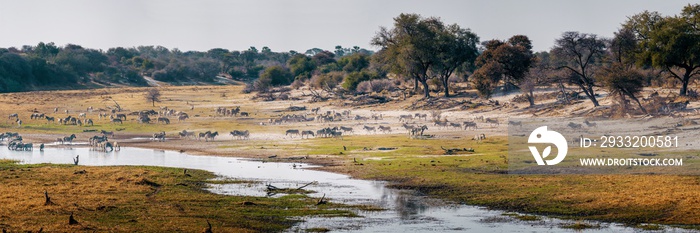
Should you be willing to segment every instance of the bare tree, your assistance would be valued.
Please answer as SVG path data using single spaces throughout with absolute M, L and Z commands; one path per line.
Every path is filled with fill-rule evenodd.
M 155 106 L 155 102 L 160 102 L 160 98 L 161 94 L 159 90 L 154 88 L 148 90 L 145 95 L 146 100 L 152 102 L 152 106 Z

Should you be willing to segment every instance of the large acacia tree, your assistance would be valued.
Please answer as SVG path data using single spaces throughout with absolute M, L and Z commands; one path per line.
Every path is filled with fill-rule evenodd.
M 478 37 L 467 29 L 463 29 L 456 25 L 444 25 L 439 18 L 432 17 L 424 18 L 417 14 L 401 14 L 394 19 L 394 26 L 391 30 L 382 26 L 371 42 L 373 45 L 381 47 L 382 51 L 380 54 L 386 58 L 382 59 L 388 62 L 394 72 L 410 77 L 415 81 L 415 89 L 418 90 L 418 83 L 422 84 L 425 97 L 430 97 L 428 80 L 436 76 L 440 78 L 443 85 L 447 86 L 447 80 L 457 68 L 466 62 L 472 62 L 477 54 L 476 44 L 478 43 Z M 447 87 L 444 95 L 449 96 Z
M 579 87 L 591 101 L 595 107 L 600 106 L 595 95 L 594 89 L 597 85 L 595 75 L 599 64 L 606 51 L 606 40 L 599 38 L 594 34 L 581 33 L 573 31 L 563 33 L 561 38 L 557 39 L 551 53 L 556 59 L 557 65 L 556 69 L 563 69 L 569 72 L 568 74 L 569 82 Z
M 663 17 L 657 12 L 644 12 L 630 17 L 623 27 L 633 31 L 638 41 L 639 50 L 636 56 L 637 65 L 642 66 L 651 66 L 664 69 L 672 77 L 678 80 L 683 84 L 680 90 L 680 95 L 687 95 L 688 85 L 694 77 L 700 75 L 700 4 L 685 6 L 680 15 L 675 16 Z
M 479 40 L 478 36 L 468 29 L 461 29 L 458 25 L 454 24 L 447 27 L 446 29 L 439 33 L 438 41 L 436 41 L 438 47 L 436 60 L 432 68 L 432 73 L 436 74 L 444 89 L 444 96 L 449 98 L 449 79 L 455 71 L 466 63 L 473 63 L 479 54 L 477 47 Z
M 532 47 L 531 42 L 527 36 L 521 35 L 516 35 L 506 41 L 494 40 L 484 42 L 485 50 L 476 60 L 476 64 L 479 68 L 474 73 L 473 77 L 480 94 L 488 98 L 499 83 L 503 82 L 504 86 L 508 87 L 509 85 L 518 86 L 529 84 L 526 80 L 528 72 L 536 59 L 532 51 Z M 533 92 L 528 92 L 526 95 L 530 98 Z M 533 97 L 530 104 L 534 105 L 534 99 Z

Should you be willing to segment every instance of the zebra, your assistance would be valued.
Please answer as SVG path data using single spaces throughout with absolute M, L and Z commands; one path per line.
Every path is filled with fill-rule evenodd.
M 178 117 L 178 121 L 184 121 L 189 118 L 189 116 L 185 114 L 186 115 L 181 115 Z
M 351 127 L 345 127 L 341 126 L 340 129 L 342 132 L 347 133 L 354 133 L 353 128 Z
M 376 128 L 374 127 L 365 126 L 362 128 L 369 132 L 371 131 L 376 133 Z
M 218 137 L 218 132 L 214 131 L 216 132 L 210 133 L 212 132 L 207 132 L 204 137 L 206 142 L 208 142 L 209 139 L 214 140 L 217 135 Z
M 418 127 L 413 127 L 415 128 L 411 129 L 410 134 L 412 136 L 419 136 L 417 135 L 423 136 L 424 131 L 428 129 L 429 128 L 425 125 Z
M 163 122 L 165 124 L 169 124 L 170 122 L 170 120 L 166 117 L 158 117 L 157 120 L 157 122 Z
M 363 121 L 368 121 L 369 119 L 368 117 L 360 116 L 361 115 L 356 115 L 354 119 L 354 120 Z
M 414 119 L 413 115 L 407 114 L 409 115 L 400 115 L 399 118 L 399 122 L 407 122 Z
M 381 132 L 386 133 L 391 132 L 391 127 L 387 126 L 379 126 L 378 128 Z
M 447 121 L 434 121 L 434 126 L 438 126 L 442 128 L 446 128 L 449 125 Z
M 522 122 L 520 121 L 509 121 L 509 125 L 515 126 L 522 127 Z
M 486 139 L 486 138 L 485 134 L 481 133 L 483 134 L 479 134 L 475 135 L 475 137 L 471 139 L 473 140 L 477 140 L 475 141 L 480 142 L 485 139 Z
M 235 130 L 230 132 L 230 136 L 231 134 L 234 138 L 249 139 L 249 131 L 247 130 L 243 131 Z
M 301 133 L 301 137 L 303 140 L 304 136 L 307 136 L 307 140 L 310 136 L 315 136 L 314 132 L 309 130 L 305 130 L 307 131 L 302 131 Z
M 406 124 L 405 122 L 403 125 L 402 123 L 402 127 L 404 127 L 410 134 L 411 130 L 412 130 L 417 127 L 414 127 L 416 126 Z
M 582 128 L 582 124 L 578 124 L 571 122 L 569 122 L 569 124 L 567 126 L 573 129 L 580 129 Z
M 114 138 L 114 131 L 109 131 L 101 130 L 101 134 L 103 134 L 105 136 L 112 136 L 110 137 Z
M 593 122 L 588 122 L 590 121 L 586 120 L 582 123 L 586 124 L 586 126 L 590 128 L 591 127 L 597 127 L 597 123 Z
M 485 123 L 490 123 L 492 127 L 495 126 L 496 126 L 500 125 L 499 121 L 497 120 L 499 119 L 489 118 L 485 118 Z
M 470 128 L 474 129 L 475 131 L 477 128 L 477 123 L 472 121 L 467 121 L 463 122 L 464 131 L 465 130 L 466 130 Z
M 123 124 L 123 121 L 122 120 L 118 118 L 115 118 L 110 121 L 115 124 L 117 123 L 122 124 Z
M 331 131 L 331 135 L 332 137 L 338 139 L 336 138 L 341 138 L 339 139 L 343 140 L 342 133 L 343 132 L 337 131 Z
M 211 134 L 211 131 L 207 131 L 203 133 L 199 133 L 197 139 L 197 140 L 201 140 L 199 139 L 206 137 L 207 134 Z
M 178 133 L 182 139 L 182 137 L 188 138 L 193 137 L 194 139 L 195 135 L 195 132 L 183 130 L 183 131 Z
M 291 135 L 290 137 L 293 137 L 293 135 L 300 135 L 300 131 L 296 129 L 289 129 L 291 130 L 287 130 L 285 134 L 285 136 L 292 134 Z
M 159 133 L 154 133 L 153 136 L 152 140 L 157 140 L 163 142 L 165 141 L 165 137 L 166 135 L 164 131 L 163 131 Z
M 62 138 L 62 142 L 61 144 L 65 143 L 69 143 L 72 144 L 72 142 L 76 137 L 76 135 L 74 134 L 70 134 L 72 135 Z

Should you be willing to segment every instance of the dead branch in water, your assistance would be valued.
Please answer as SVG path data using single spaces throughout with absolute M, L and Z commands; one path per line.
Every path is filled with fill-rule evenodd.
M 317 205 L 327 204 L 327 201 L 323 200 L 325 199 L 325 192 L 321 199 L 317 202 Z
M 317 182 L 318 181 L 315 181 L 311 182 L 302 186 L 298 188 L 297 189 L 297 190 L 301 190 L 306 187 L 312 184 L 316 184 Z

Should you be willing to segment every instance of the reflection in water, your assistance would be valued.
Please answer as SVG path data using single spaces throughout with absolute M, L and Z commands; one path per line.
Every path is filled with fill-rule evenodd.
M 386 211 L 378 211 L 358 212 L 365 218 L 304 218 L 305 222 L 299 224 L 290 231 L 316 227 L 330 228 L 337 230 L 380 232 L 415 231 L 446 231 L 451 230 L 485 232 L 571 232 L 572 230 L 558 228 L 557 225 L 567 221 L 548 218 L 543 218 L 540 224 L 516 221 L 493 223 L 481 220 L 496 217 L 501 217 L 502 211 L 492 211 L 472 206 L 462 205 L 446 205 L 442 202 L 407 191 L 403 191 L 387 188 L 383 182 L 352 179 L 346 175 L 298 168 L 299 163 L 268 163 L 228 157 L 204 156 L 193 156 L 180 152 L 122 147 L 120 151 L 108 152 L 94 151 L 84 147 L 62 148 L 48 147 L 43 151 L 10 151 L 4 146 L 0 146 L 0 159 L 14 159 L 29 164 L 47 163 L 64 164 L 71 164 L 76 156 L 80 154 L 80 165 L 97 166 L 136 165 L 171 167 L 206 170 L 228 178 L 257 181 L 253 183 L 211 185 L 211 192 L 229 195 L 266 196 L 265 184 L 272 184 L 280 188 L 295 188 L 313 181 L 319 183 L 306 188 L 315 192 L 309 196 L 320 197 L 325 194 L 330 201 L 351 204 L 367 204 L 376 205 L 386 209 Z M 603 224 L 605 228 L 589 230 L 585 232 L 634 232 L 634 229 L 612 224 Z M 307 164 L 300 164 L 305 168 L 314 167 Z M 685 230 L 673 229 L 679 233 Z
M 400 218 L 403 220 L 414 220 L 416 216 L 417 216 L 426 211 L 428 207 L 425 202 L 421 201 L 420 197 L 410 194 L 406 194 L 408 191 L 404 192 L 397 192 L 398 195 L 395 199 L 395 211 L 399 213 Z

